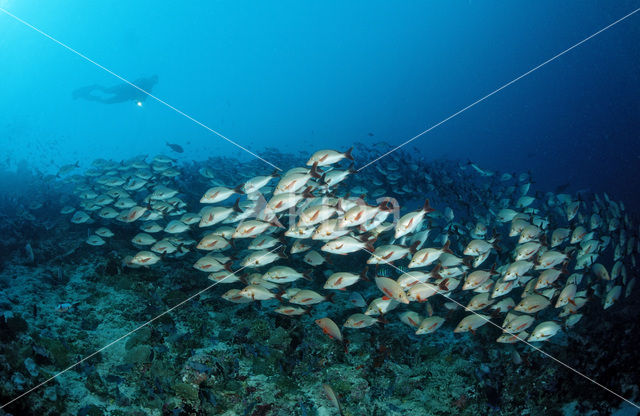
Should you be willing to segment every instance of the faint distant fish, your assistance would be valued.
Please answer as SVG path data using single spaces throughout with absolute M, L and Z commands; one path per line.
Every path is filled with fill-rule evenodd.
M 338 397 L 331 387 L 331 386 L 327 384 L 323 384 L 322 386 L 325 393 L 330 402 L 337 408 L 340 415 L 342 416 L 343 414 L 342 408 L 340 403 L 338 399 Z
M 78 161 L 74 164 L 70 164 L 61 166 L 56 175 L 58 177 L 64 176 L 66 175 L 75 169 L 79 167 L 79 163 Z
M 174 152 L 181 153 L 185 152 L 184 151 L 184 150 L 181 146 L 177 144 L 173 144 L 168 142 L 166 142 L 166 145 L 171 148 Z
M 33 250 L 29 242 L 25 245 L 26 263 L 29 264 L 33 264 L 35 263 L 35 259 Z
M 475 170 L 482 176 L 493 176 L 494 174 L 494 172 L 488 170 L 484 170 L 479 167 L 475 164 L 470 161 L 468 161 L 467 166 L 470 166 Z
M 82 302 L 76 302 L 74 303 L 62 303 L 57 305 L 55 309 L 57 313 L 58 312 L 62 313 L 63 312 L 67 312 L 71 310 L 80 304 Z
M 363 307 L 367 306 L 365 301 L 361 294 L 357 292 L 353 292 L 350 296 L 349 298 L 349 302 L 356 307 Z

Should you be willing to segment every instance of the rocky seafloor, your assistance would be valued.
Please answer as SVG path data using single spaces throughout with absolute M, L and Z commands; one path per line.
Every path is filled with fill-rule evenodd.
M 621 400 L 536 351 L 521 348 L 521 361 L 513 358 L 514 345 L 495 344 L 497 329 L 487 325 L 471 335 L 442 331 L 426 336 L 415 336 L 410 328 L 395 319 L 381 327 L 344 331 L 350 342 L 347 349 L 325 336 L 313 322 L 314 316 L 324 313 L 322 304 L 309 316 L 294 319 L 269 312 L 268 303 L 236 305 L 219 298 L 226 288 L 221 284 L 176 308 L 2 409 L 9 415 L 77 415 L 327 415 L 339 412 L 324 395 L 322 384 L 330 384 L 339 397 L 344 415 L 483 415 L 606 415 L 621 407 Z M 33 263 L 17 248 L 5 259 L 0 274 L 1 293 L 0 398 L 5 403 L 174 306 L 211 284 L 204 275 L 173 266 L 170 260 L 152 269 L 124 269 L 112 247 L 97 251 L 83 243 L 82 232 L 61 220 L 54 234 L 34 233 L 31 243 L 34 253 Z M 639 399 L 638 302 L 632 298 L 606 311 L 606 320 L 598 310 L 585 313 L 587 322 L 541 346 L 545 351 L 629 399 Z M 344 296 L 337 296 L 332 307 L 341 306 L 345 315 L 352 313 Z M 67 312 L 56 312 L 56 305 L 65 302 L 80 302 Z
M 442 329 L 433 334 L 420 336 L 398 319 L 399 311 L 390 311 L 388 322 L 363 329 L 343 329 L 347 347 L 324 335 L 313 320 L 328 314 L 340 322 L 356 311 L 348 301 L 348 293 L 337 293 L 332 302 L 317 304 L 309 315 L 289 318 L 272 312 L 278 300 L 235 305 L 220 297 L 230 286 L 222 283 L 189 300 L 212 283 L 204 274 L 191 268 L 189 261 L 167 258 L 150 268 L 134 269 L 122 266 L 123 254 L 129 251 L 133 230 L 113 224 L 113 231 L 122 237 L 98 248 L 86 245 L 87 227 L 75 225 L 60 214 L 60 192 L 34 177 L 35 187 L 21 186 L 22 199 L 0 198 L 0 405 L 13 401 L 0 410 L 0 415 L 249 415 L 332 415 L 340 412 L 326 396 L 322 386 L 328 383 L 338 396 L 344 415 L 637 415 L 637 411 L 614 395 L 548 357 L 525 346 L 495 343 L 500 330 L 488 324 L 473 333 L 455 334 L 451 329 L 465 314 L 463 310 L 451 311 Z M 633 402 L 640 400 L 640 322 L 640 301 L 633 295 L 603 311 L 599 302 L 587 302 L 580 324 L 538 345 L 552 356 Z M 26 208 L 25 195 L 36 195 L 45 202 Z M 299 271 L 307 268 L 296 254 L 287 263 Z M 312 285 L 321 286 L 322 271 L 316 271 Z M 433 297 L 434 306 L 441 310 L 446 299 Z M 365 253 L 355 255 L 358 264 L 365 262 Z M 58 311 L 59 304 L 72 304 L 67 311 Z M 328 268 L 340 269 L 339 259 Z M 373 288 L 364 296 L 373 297 L 377 290 Z M 185 182 L 197 176 L 187 172 Z

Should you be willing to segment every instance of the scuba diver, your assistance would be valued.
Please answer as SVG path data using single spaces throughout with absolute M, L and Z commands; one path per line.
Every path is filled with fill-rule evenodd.
M 105 104 L 110 104 L 121 103 L 129 101 L 134 101 L 139 107 L 146 98 L 148 95 L 127 83 L 122 83 L 114 86 L 106 87 L 95 84 L 76 89 L 72 94 L 74 99 L 84 99 L 88 101 L 93 101 Z M 158 76 L 154 75 L 147 78 L 141 78 L 134 81 L 132 83 L 150 94 L 153 87 L 158 81 Z

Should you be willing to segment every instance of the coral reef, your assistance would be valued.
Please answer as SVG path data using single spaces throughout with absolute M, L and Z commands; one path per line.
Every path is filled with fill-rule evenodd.
M 330 415 L 338 412 L 322 390 L 323 383 L 332 386 L 345 415 L 531 415 L 614 414 L 621 401 L 556 362 L 523 345 L 495 344 L 498 330 L 487 325 L 472 333 L 456 334 L 451 326 L 465 315 L 462 311 L 451 311 L 445 331 L 425 336 L 415 336 L 415 330 L 394 318 L 367 329 L 343 329 L 348 345 L 330 340 L 313 322 L 325 314 L 330 306 L 319 303 L 308 316 L 286 317 L 271 312 L 280 302 L 276 299 L 260 303 L 232 304 L 220 297 L 228 289 L 223 283 L 169 312 L 164 313 L 211 284 L 203 274 L 179 266 L 176 259 L 168 259 L 157 267 L 133 269 L 122 266 L 123 242 L 113 241 L 97 250 L 85 244 L 86 230 L 54 218 L 44 224 L 29 212 L 45 212 L 49 207 L 41 207 L 0 223 L 0 230 L 10 229 L 3 243 L 0 309 L 0 397 L 4 403 L 82 360 L 43 386 L 3 409 L 0 414 L 25 415 L 248 415 Z M 587 304 L 582 324 L 542 345 L 548 353 L 631 400 L 640 400 L 638 299 L 632 297 L 608 310 L 604 320 L 600 305 Z M 348 294 L 337 293 L 330 308 L 343 318 L 358 310 L 349 303 Z M 432 169 L 453 170 L 457 165 L 440 163 Z M 270 160 L 295 158 L 273 152 Z M 29 241 L 33 256 L 25 254 L 25 241 Z M 116 230 L 131 239 L 131 231 L 124 228 Z M 338 269 L 343 259 L 338 259 L 328 267 Z M 315 272 L 316 283 L 325 274 L 320 270 Z M 290 264 L 302 265 L 301 259 L 293 257 Z M 221 159 L 219 164 L 236 165 Z M 85 358 L 106 345 L 104 350 Z

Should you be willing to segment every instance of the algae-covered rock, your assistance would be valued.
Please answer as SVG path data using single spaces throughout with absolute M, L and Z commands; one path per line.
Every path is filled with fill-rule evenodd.
M 188 296 L 181 290 L 173 290 L 168 293 L 163 299 L 166 304 L 171 306 L 176 305 L 185 300 Z
M 234 332 L 230 330 L 223 329 L 219 331 L 218 330 L 217 337 L 220 341 L 226 342 L 232 340 L 233 336 L 234 336 Z
M 127 278 L 123 278 L 122 276 L 118 275 L 114 275 L 109 279 L 114 288 L 118 290 L 131 290 L 133 287 L 135 283 L 134 281 Z
M 77 415 L 80 416 L 100 416 L 104 415 L 104 410 L 96 405 L 90 404 L 79 409 Z
M 26 368 L 28 373 L 33 377 L 37 377 L 39 373 L 37 366 L 34 360 L 30 357 L 29 357 L 25 359 L 24 364 L 25 368 Z
M 152 363 L 150 369 L 150 373 L 152 377 L 162 379 L 166 379 L 175 374 L 175 368 L 171 365 L 165 361 L 160 359 L 155 359 Z
M 278 348 L 282 350 L 289 346 L 290 342 L 291 342 L 291 338 L 288 332 L 282 327 L 279 327 L 272 331 L 271 330 L 271 335 L 267 341 L 267 345 L 272 348 Z
M 27 379 L 22 373 L 18 372 L 14 372 L 11 378 L 11 384 L 12 382 L 14 388 L 18 391 L 23 391 L 25 386 L 27 382 Z
M 124 357 L 124 361 L 127 363 L 136 364 L 144 363 L 149 361 L 151 353 L 151 347 L 147 345 L 141 345 L 134 347 L 127 351 Z
M 41 338 L 40 343 L 50 354 L 53 362 L 56 366 L 60 367 L 64 367 L 68 366 L 72 364 L 72 351 L 68 350 L 67 348 L 60 340 L 48 338 Z
M 54 402 L 56 402 L 58 398 L 57 391 L 57 387 L 55 386 L 51 386 L 49 387 L 48 387 L 44 390 L 43 397 L 48 400 Z
M 265 359 L 261 358 L 255 359 L 252 364 L 252 371 L 256 374 L 263 374 L 269 376 L 278 374 L 279 370 L 274 365 L 275 360 L 273 356 L 270 356 Z
M 109 393 L 108 386 L 104 383 L 102 379 L 96 371 L 86 377 L 85 383 L 85 387 L 91 392 L 99 396 L 107 396 Z
M 0 316 L 0 339 L 5 340 L 12 340 L 16 338 L 19 334 L 28 330 L 28 323 L 21 317 L 16 315 L 2 318 Z
M 271 333 L 271 325 L 264 319 L 255 319 L 251 324 L 250 330 L 248 334 L 248 338 L 256 341 L 260 341 L 268 339 Z
M 175 394 L 184 400 L 188 402 L 195 402 L 199 401 L 198 394 L 199 389 L 197 385 L 182 382 L 178 382 L 173 387 Z
M 421 359 L 426 360 L 428 360 L 438 356 L 441 352 L 438 348 L 432 345 L 427 344 L 423 344 L 420 349 L 419 352 Z
M 82 318 L 81 325 L 81 329 L 85 330 L 86 331 L 92 331 L 96 329 L 101 322 L 94 314 L 89 314 L 89 315 Z
M 150 339 L 152 330 L 149 326 L 146 326 L 130 335 L 124 347 L 128 350 L 136 345 L 145 343 Z
M 28 331 L 28 323 L 20 316 L 14 316 L 6 320 L 7 328 L 15 334 Z

